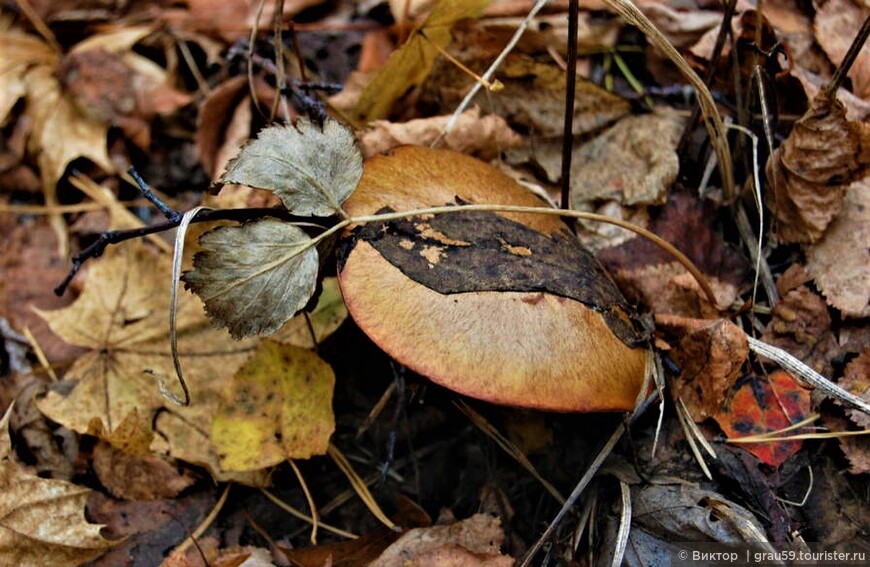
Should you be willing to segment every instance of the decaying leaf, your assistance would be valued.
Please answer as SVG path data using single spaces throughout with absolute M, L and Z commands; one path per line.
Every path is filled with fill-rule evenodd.
M 197 478 L 189 471 L 180 471 L 177 465 L 160 455 L 132 455 L 116 449 L 106 442 L 101 442 L 94 448 L 93 461 L 93 468 L 102 485 L 116 498 L 131 500 L 166 498 L 173 498 L 194 483 Z
M 710 304 L 700 291 L 697 282 L 672 257 L 644 238 L 633 237 L 619 245 L 597 250 L 597 256 L 615 278 L 624 294 L 631 300 L 641 302 L 657 314 L 665 313 L 693 318 L 718 317 L 718 308 Z M 716 227 L 715 213 L 708 205 L 687 192 L 672 191 L 666 204 L 660 209 L 651 210 L 648 229 L 673 244 L 691 260 L 710 280 L 719 305 L 730 305 L 738 296 L 738 291 L 747 273 L 747 263 L 741 255 L 726 245 L 723 235 Z
M 579 203 L 607 199 L 615 199 L 626 205 L 649 204 L 662 204 L 669 188 L 676 179 L 679 169 L 679 159 L 676 153 L 676 147 L 684 128 L 684 119 L 675 112 L 663 108 L 655 113 L 624 117 L 612 127 L 575 150 L 573 155 L 571 181 L 571 198 L 573 207 L 578 208 Z
M 498 79 L 505 86 L 497 92 L 480 92 L 472 102 L 488 112 L 504 117 L 512 128 L 531 133 L 533 156 L 542 155 L 536 159 L 549 175 L 554 161 L 558 172 L 558 150 L 551 158 L 547 141 L 556 142 L 561 139 L 564 122 L 566 80 L 564 71 L 554 64 L 541 62 L 530 57 L 510 54 L 498 70 Z M 629 102 L 588 80 L 578 80 L 575 98 L 573 133 L 578 136 L 598 130 L 631 112 Z M 444 106 L 448 111 L 463 98 L 474 79 L 470 78 L 450 62 L 437 65 L 427 86 L 426 101 Z
M 335 379 L 332 369 L 312 351 L 267 340 L 237 372 L 232 382 L 225 391 L 212 425 L 212 439 L 223 469 L 242 471 L 263 469 L 288 459 L 305 458 L 326 453 L 329 439 L 335 427 L 332 409 L 332 395 Z
M 847 365 L 843 377 L 838 384 L 848 391 L 866 400 L 870 401 L 870 348 L 867 348 L 864 352 L 860 354 Z M 846 409 L 847 414 L 853 422 L 863 428 L 870 428 L 870 415 L 857 409 Z
M 30 151 L 38 157 L 44 188 L 49 201 L 54 197 L 55 185 L 69 163 L 78 157 L 86 157 L 108 172 L 114 170 L 107 153 L 106 136 L 108 125 L 88 117 L 81 112 L 70 97 L 66 96 L 58 79 L 55 75 L 56 66 L 60 63 L 60 56 L 41 40 L 33 36 L 13 30 L 0 31 L 0 42 L 4 47 L 0 52 L 0 74 L 4 79 L 0 84 L 0 122 L 4 121 L 19 98 L 24 97 L 26 101 L 25 113 L 33 122 L 32 134 L 28 144 Z
M 390 56 L 386 64 L 368 84 L 362 94 L 353 113 L 360 122 L 366 123 L 372 120 L 386 118 L 394 102 L 407 93 L 409 89 L 420 85 L 428 75 L 439 53 L 437 47 L 444 48 L 451 40 L 450 29 L 454 23 L 462 19 L 477 17 L 491 0 L 441 0 L 420 27 L 414 30 L 406 43 Z
M 211 230 L 200 237 L 201 250 L 194 258 L 195 270 L 186 272 L 183 278 L 189 288 L 201 297 L 209 314 L 228 329 L 235 339 L 258 334 L 264 335 L 273 333 L 307 304 L 315 290 L 318 267 L 318 254 L 309 237 L 299 228 L 291 224 L 273 219 L 265 219 L 240 226 L 224 226 Z
M 125 450 L 131 449 L 126 444 L 135 437 L 112 435 L 122 431 L 136 431 L 144 427 L 149 432 L 154 412 L 166 403 L 159 392 L 154 374 L 170 381 L 175 373 L 169 350 L 168 331 L 170 260 L 168 256 L 153 254 L 143 243 L 131 242 L 108 250 L 104 257 L 91 263 L 84 291 L 71 306 L 56 311 L 40 312 L 52 330 L 68 342 L 88 349 L 65 374 L 66 395 L 53 390 L 37 403 L 40 410 L 56 421 L 76 431 L 99 436 Z M 204 389 L 229 378 L 250 352 L 252 342 L 235 342 L 224 332 L 214 328 L 206 316 L 199 301 L 190 294 L 180 293 L 178 308 L 179 351 L 182 359 L 193 362 L 187 370 L 194 405 L 202 398 Z
M 870 317 L 870 259 L 867 254 L 870 249 L 870 176 L 853 183 L 847 191 L 842 212 L 831 224 L 821 239 L 808 249 L 806 270 L 813 278 L 829 304 L 838 309 L 847 317 Z
M 694 420 L 699 423 L 708 417 L 719 414 L 739 374 L 750 350 L 744 332 L 732 322 L 723 319 L 710 321 L 665 315 L 659 315 L 656 319 L 657 326 L 666 334 L 679 334 L 679 344 L 669 353 L 681 369 L 679 377 L 671 383 L 672 394 L 683 401 Z
M 499 116 L 491 114 L 481 117 L 479 108 L 475 107 L 460 115 L 453 129 L 444 136 L 443 145 L 449 149 L 476 156 L 484 160 L 494 159 L 503 151 L 517 146 L 522 143 L 521 137 L 509 127 L 505 120 Z M 393 123 L 381 120 L 374 121 L 368 130 L 362 134 L 360 142 L 363 156 L 367 158 L 379 153 L 384 153 L 401 145 L 413 145 L 428 146 L 440 138 L 451 117 L 447 115 L 413 120 L 402 123 Z
M 48 565 L 69 566 L 80 565 L 99 557 L 110 547 L 118 543 L 107 540 L 100 535 L 101 525 L 88 523 L 84 516 L 85 506 L 90 490 L 65 481 L 44 479 L 28 474 L 14 461 L 8 430 L 11 407 L 0 421 L 0 563 L 7 565 Z
M 867 156 L 862 157 L 859 125 L 847 121 L 843 104 L 827 96 L 824 90 L 817 94 L 806 113 L 796 122 L 790 135 L 768 160 L 767 173 L 772 190 L 766 201 L 775 216 L 774 230 L 777 239 L 783 243 L 816 242 L 834 218 L 840 213 L 847 187 L 867 164 Z
M 703 489 L 687 482 L 674 483 L 664 479 L 654 479 L 652 483 L 632 488 L 632 529 L 629 538 L 653 537 L 658 543 L 658 547 L 670 548 L 671 542 L 757 543 L 765 541 L 765 530 L 752 513 L 742 506 L 713 491 Z M 631 564 L 645 564 L 650 561 L 647 557 L 645 561 Z M 630 543 L 627 551 L 635 547 Z M 640 544 L 639 549 L 647 547 Z
M 765 434 L 783 429 L 809 417 L 811 413 L 810 392 L 784 371 L 778 370 L 766 377 L 753 375 L 747 376 L 736 384 L 727 407 L 718 415 L 713 416 L 729 439 Z M 780 441 L 773 440 L 765 443 L 753 443 L 740 445 L 769 466 L 778 467 L 803 447 L 801 440 Z M 807 431 L 790 431 L 790 434 L 799 434 Z
M 504 534 L 498 518 L 483 514 L 477 514 L 469 518 L 451 525 L 437 526 L 409 530 L 397 541 L 385 550 L 378 559 L 370 563 L 370 567 L 422 567 L 430 565 L 453 565 L 459 567 L 509 567 L 515 561 L 509 556 L 501 554 L 499 549 L 504 541 Z
M 563 411 L 632 410 L 644 381 L 646 355 L 642 327 L 605 273 L 560 220 L 550 215 L 464 212 L 361 225 L 345 233 L 339 250 L 339 280 L 348 310 L 357 323 L 383 350 L 413 370 L 452 390 L 496 403 Z M 475 203 L 540 206 L 544 203 L 515 181 L 484 163 L 455 152 L 407 146 L 369 160 L 359 187 L 344 206 L 354 216 L 390 209 L 405 210 L 437 205 Z M 522 342 L 509 329 L 522 329 Z
M 274 191 L 290 212 L 303 216 L 330 216 L 340 213 L 342 203 L 355 188 L 362 173 L 362 160 L 351 131 L 334 120 L 326 120 L 322 128 L 305 118 L 300 118 L 296 125 L 270 126 L 260 131 L 259 136 L 243 147 L 238 156 L 230 162 L 218 185 L 234 183 Z
M 787 351 L 823 375 L 828 376 L 832 374 L 833 362 L 840 354 L 840 350 L 831 327 L 832 323 L 831 316 L 823 299 L 803 284 L 808 278 L 798 264 L 794 264 L 780 278 L 776 285 L 782 297 L 773 307 L 771 312 L 772 318 L 765 329 L 762 340 Z M 788 286 L 789 279 L 795 283 Z M 797 277 L 801 273 L 805 277 Z

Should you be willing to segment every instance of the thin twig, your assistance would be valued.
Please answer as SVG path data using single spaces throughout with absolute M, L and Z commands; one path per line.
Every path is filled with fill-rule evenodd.
M 570 208 L 570 185 L 573 144 L 573 128 L 576 86 L 576 68 L 578 55 L 577 38 L 579 22 L 579 0 L 569 0 L 568 42 L 568 57 L 566 77 L 566 91 L 561 163 L 561 191 L 560 208 L 566 210 Z
M 831 80 L 825 89 L 826 95 L 830 98 L 836 93 L 857 57 L 860 53 L 870 34 L 870 15 L 868 15 L 840 65 L 835 72 Z
M 626 430 L 625 422 L 619 424 L 576 485 L 562 507 L 535 543 L 529 549 L 518 567 L 528 567 L 534 557 L 545 543 L 552 537 L 555 530 L 567 514 L 573 507 L 585 489 L 589 484 Z
M 501 65 L 509 54 L 514 48 L 525 31 L 538 12 L 550 1 L 548 0 L 538 0 L 521 23 L 506 46 L 489 67 L 482 75 L 483 81 L 490 81 L 497 70 Z M 470 91 L 460 103 L 455 110 L 449 121 L 442 131 L 440 135 L 432 144 L 434 148 L 439 145 L 444 137 L 454 128 L 460 116 L 465 110 L 483 86 L 483 82 L 476 82 Z

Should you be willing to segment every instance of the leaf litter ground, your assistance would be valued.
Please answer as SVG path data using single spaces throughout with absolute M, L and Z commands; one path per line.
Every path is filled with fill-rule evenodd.
M 243 141 L 254 138 L 277 97 L 266 61 L 275 56 L 266 39 L 253 47 L 257 98 L 236 87 L 205 124 L 195 120 L 228 83 L 245 75 L 231 52 L 246 52 L 238 26 L 256 15 L 197 3 L 167 10 L 147 2 L 122 8 L 113 20 L 171 24 L 166 30 L 120 24 L 108 30 L 87 19 L 83 34 L 62 26 L 73 7 L 39 6 L 31 17 L 2 12 L 4 42 L 0 107 L 4 121 L 0 189 L 4 243 L 2 408 L 16 401 L 9 418 L 13 451 L 3 451 L 4 514 L 0 526 L 10 561 L 37 564 L 203 564 L 234 564 L 245 556 L 255 564 L 387 564 L 397 548 L 416 555 L 419 564 L 452 560 L 464 565 L 497 564 L 522 556 L 560 505 L 532 474 L 453 405 L 457 397 L 391 361 L 347 318 L 333 278 L 272 314 L 274 331 L 314 294 L 310 316 L 293 318 L 268 342 L 237 342 L 211 324 L 195 296 L 180 294 L 179 346 L 194 402 L 179 409 L 160 396 L 156 379 L 174 377 L 167 332 L 170 258 L 145 244 L 127 241 L 86 265 L 71 305 L 50 298 L 57 266 L 65 261 L 53 244 L 84 248 L 109 222 L 63 176 L 76 168 L 99 178 L 116 204 L 139 196 L 111 172 L 131 162 L 183 209 L 206 188 L 200 162 L 217 177 Z M 643 416 L 592 487 L 602 520 L 593 541 L 616 540 L 621 480 L 630 491 L 634 512 L 627 563 L 645 565 L 674 551 L 668 542 L 769 540 L 781 544 L 800 531 L 804 540 L 833 545 L 867 537 L 867 439 L 762 442 L 755 450 L 720 442 L 723 431 L 746 436 L 798 421 L 807 414 L 808 390 L 757 358 L 745 363 L 745 348 L 733 340 L 737 323 L 860 393 L 865 388 L 868 350 L 866 233 L 867 53 L 864 48 L 836 102 L 817 96 L 866 16 L 866 7 L 851 0 L 837 0 L 809 15 L 792 2 L 766 4 L 760 29 L 783 37 L 790 59 L 769 58 L 765 67 L 785 111 L 772 126 L 785 141 L 771 162 L 768 206 L 774 226 L 764 245 L 773 278 L 756 316 L 739 315 L 709 328 L 704 323 L 716 314 L 681 268 L 643 243 L 600 227 L 582 227 L 627 300 L 653 312 L 659 332 L 656 345 L 678 364 L 669 370 L 692 416 L 713 418 L 697 425 L 718 454 L 704 478 L 670 403 L 653 458 L 656 416 Z M 705 162 L 697 137 L 681 142 L 673 133 L 688 113 L 655 122 L 636 110 L 646 101 L 630 87 L 635 78 L 679 111 L 688 107 L 666 89 L 685 82 L 655 51 L 641 56 L 617 18 L 581 12 L 581 42 L 592 54 L 581 63 L 618 94 L 584 81 L 576 110 L 572 206 L 639 221 L 678 244 L 712 281 L 719 302 L 740 304 L 750 296 L 752 259 L 739 242 L 732 204 L 722 202 L 715 175 L 698 198 Z M 355 123 L 362 145 L 387 153 L 398 143 L 429 144 L 474 80 L 440 55 L 435 44 L 478 73 L 488 66 L 531 6 L 443 1 L 432 15 L 387 32 L 384 25 L 421 10 L 355 5 L 355 23 L 371 31 L 338 33 L 352 42 L 324 42 L 323 7 L 301 13 L 298 40 L 304 64 L 332 78 L 350 77 L 334 107 Z M 479 94 L 473 122 L 445 138 L 449 146 L 492 158 L 511 176 L 550 191 L 557 180 L 564 93 L 565 5 L 556 3 L 533 25 L 497 74 L 504 90 Z M 520 411 L 474 402 L 474 406 L 560 493 L 567 494 L 619 417 L 606 415 L 577 416 Z M 305 459 L 292 440 L 293 381 L 270 387 L 286 360 L 305 382 L 335 372 L 332 412 L 305 413 L 323 454 L 325 432 L 369 484 L 379 504 L 404 528 L 446 524 L 458 539 L 440 538 L 435 549 L 414 548 L 416 532 L 385 554 L 397 535 L 382 527 L 355 495 L 346 475 L 327 457 Z M 648 2 L 641 7 L 703 71 L 722 16 L 705 9 Z M 752 61 L 756 11 L 741 7 L 723 61 Z M 866 428 L 866 415 L 815 400 L 823 425 L 833 430 Z M 714 88 L 727 105 L 752 78 L 748 64 L 739 87 L 730 68 L 714 74 Z M 232 479 L 227 501 L 197 543 L 166 558 L 214 508 Z M 226 200 L 259 207 L 265 196 L 249 189 L 228 186 L 210 205 Z M 302 478 L 320 519 L 314 546 L 311 526 L 274 503 L 272 496 L 311 516 Z M 568 533 L 583 519 L 579 505 L 556 542 L 556 557 L 572 556 Z M 61 503 L 44 498 L 22 518 L 23 490 L 32 496 L 70 492 Z M 257 187 L 264 185 L 297 204 L 278 184 L 228 178 Z M 31 533 L 37 523 L 58 531 L 36 543 Z M 288 48 L 288 82 L 299 81 L 293 50 Z M 319 149 L 304 145 L 295 152 L 330 162 Z M 303 213 L 332 215 L 335 206 L 319 209 L 303 202 Z M 370 79 L 384 63 L 401 76 Z M 284 3 L 288 18 L 312 4 Z M 294 240 L 288 224 L 267 236 Z M 21 303 L 37 306 L 51 333 Z M 387 57 L 401 36 L 410 38 L 388 63 Z M 306 90 L 287 98 L 305 110 Z M 316 392 L 310 405 L 329 405 L 327 394 Z M 338 547 L 348 531 L 364 537 Z M 222 453 L 245 440 L 229 462 Z M 101 558 L 107 539 L 122 538 Z M 592 554 L 608 554 L 610 547 L 594 544 Z M 55 242 L 37 238 L 52 226 Z M 363 120 L 389 118 L 368 130 Z M 699 27 L 675 25 L 695 17 Z M 760 137 L 764 124 L 748 123 Z M 318 256 L 305 259 L 316 272 Z

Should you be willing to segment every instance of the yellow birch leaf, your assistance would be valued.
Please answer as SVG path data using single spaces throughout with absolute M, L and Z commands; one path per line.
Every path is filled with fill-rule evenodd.
M 259 349 L 238 371 L 232 384 L 225 392 L 213 421 L 212 438 L 223 468 L 227 470 L 257 470 L 279 463 L 289 458 L 304 458 L 325 453 L 335 425 L 332 409 L 332 400 L 335 378 L 331 367 L 310 350 L 266 340 Z
M 84 513 L 86 503 L 90 490 L 66 481 L 45 479 L 25 473 L 13 459 L 8 431 L 10 409 L 0 421 L 0 565 L 33 565 L 74 566 L 88 562 L 100 556 L 110 547 L 121 542 L 106 540 L 99 534 L 103 525 L 87 523 Z
M 367 123 L 373 120 L 386 118 L 394 102 L 407 93 L 410 88 L 420 85 L 428 75 L 439 53 L 437 47 L 444 48 L 451 42 L 450 31 L 454 23 L 462 19 L 477 17 L 491 0 L 441 0 L 425 20 L 420 28 L 414 30 L 406 43 L 391 55 L 385 65 L 365 88 L 354 111 L 355 117 L 362 122 Z

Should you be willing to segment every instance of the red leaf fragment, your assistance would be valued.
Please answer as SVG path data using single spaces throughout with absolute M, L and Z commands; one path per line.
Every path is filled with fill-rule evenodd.
M 785 428 L 808 417 L 811 411 L 810 391 L 804 388 L 787 373 L 779 370 L 766 377 L 751 375 L 737 384 L 730 402 L 725 410 L 714 418 L 729 438 L 737 438 L 768 433 Z M 746 444 L 742 446 L 769 466 L 777 467 L 800 450 L 802 444 L 801 440 L 785 441 L 773 440 L 769 442 Z M 795 435 L 801 431 L 791 432 Z

